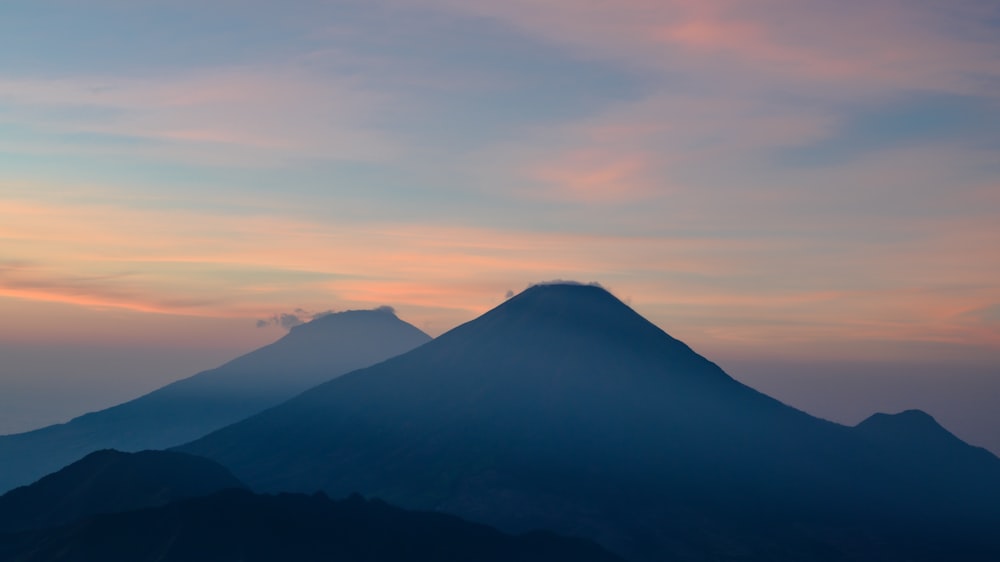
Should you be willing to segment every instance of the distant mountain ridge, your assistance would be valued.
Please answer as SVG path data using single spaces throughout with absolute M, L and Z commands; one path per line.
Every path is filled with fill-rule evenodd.
M 599 287 L 555 284 L 532 287 L 478 318 L 408 353 L 317 386 L 294 399 L 179 448 L 218 460 L 256 490 L 309 492 L 319 489 L 336 496 L 358 491 L 410 508 L 446 511 L 512 531 L 541 528 L 593 539 L 632 560 L 752 560 L 931 559 L 958 543 L 974 545 L 966 558 L 987 560 L 1000 553 L 1000 546 L 970 526 L 970 535 L 948 521 L 951 515 L 986 524 L 1000 523 L 1000 473 L 987 460 L 975 461 L 973 471 L 928 462 L 916 490 L 906 475 L 911 457 L 880 445 L 862 428 L 851 428 L 814 418 L 743 385 Z M 977 472 L 974 485 L 967 486 L 955 478 Z
M 0 496 L 0 561 L 184 562 L 233 560 L 306 562 L 311 561 L 371 562 L 404 560 L 508 562 L 566 560 L 581 562 L 623 562 L 594 543 L 539 531 L 513 537 L 489 527 L 442 514 L 403 511 L 378 500 L 366 500 L 357 494 L 343 501 L 332 501 L 323 495 L 254 495 L 224 467 L 207 459 L 178 452 L 146 451 L 131 453 L 103 449 L 33 483 Z
M 173 501 L 206 495 L 229 488 L 246 488 L 227 469 L 208 459 L 176 452 L 148 451 L 125 453 L 113 450 L 103 450 L 92 453 L 55 473 L 46 476 L 31 485 L 15 488 L 0 497 L 0 533 L 60 526 L 91 515 L 123 512 L 164 505 Z
M 217 368 L 202 372 L 120 405 L 78 417 L 69 422 L 15 435 L 0 436 L 0 492 L 31 482 L 95 450 L 111 448 L 127 451 L 164 448 L 183 443 L 279 403 L 315 385 L 350 371 L 374 364 L 427 342 L 431 338 L 415 327 L 397 318 L 390 308 L 372 310 L 355 310 L 326 315 L 292 329 L 289 334 L 277 341 L 233 360 Z

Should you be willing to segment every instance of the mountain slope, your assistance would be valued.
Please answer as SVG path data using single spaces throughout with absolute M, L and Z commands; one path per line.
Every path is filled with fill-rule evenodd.
M 175 503 L 159 508 L 91 518 L 63 528 L 4 536 L 0 533 L 0 560 L 7 562 L 52 562 L 59 560 L 106 562 L 188 562 L 232 560 L 306 562 L 336 560 L 342 562 L 376 562 L 415 561 L 546 562 L 558 560 L 581 562 L 613 562 L 621 560 L 592 543 L 541 532 L 512 536 L 447 515 L 404 511 L 379 501 L 353 496 L 343 501 L 332 501 L 323 496 L 290 495 L 264 496 L 231 489 L 214 495 Z
M 314 385 L 347 372 L 379 362 L 429 341 L 429 336 L 399 319 L 388 309 L 349 311 L 324 316 L 294 328 L 282 339 L 213 369 L 176 382 L 129 402 L 79 417 L 65 424 L 56 425 L 25 433 L 0 437 L 0 492 L 28 483 L 95 450 L 111 448 L 127 451 L 164 448 L 183 443 L 279 403 Z
M 206 495 L 225 489 L 245 487 L 228 470 L 208 459 L 176 452 L 150 451 L 127 453 L 102 449 L 30 485 L 14 489 L 0 497 L 0 530 L 6 532 L 59 526 L 90 515 L 121 512 L 166 504 L 175 500 Z
M 908 522 L 948 521 L 937 509 L 946 504 L 978 520 L 1000 521 L 994 499 L 1000 498 L 1000 472 L 987 474 L 977 482 L 981 495 L 958 490 L 947 478 L 916 492 L 895 480 L 906 467 L 853 429 L 816 419 L 746 387 L 598 287 L 571 285 L 535 286 L 486 314 L 409 353 L 318 386 L 288 402 L 179 448 L 219 460 L 256 490 L 323 491 L 339 496 L 358 490 L 406 507 L 447 511 L 513 531 L 544 527 L 593 539 L 630 558 L 806 560 L 902 556 L 953 543 L 951 535 L 906 534 Z

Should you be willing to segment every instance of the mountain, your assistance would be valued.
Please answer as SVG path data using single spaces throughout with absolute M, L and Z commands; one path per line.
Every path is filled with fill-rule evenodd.
M 341 562 L 394 562 L 400 560 L 438 562 L 545 562 L 563 560 L 578 562 L 622 562 L 619 558 L 588 541 L 566 538 L 543 532 L 513 536 L 448 515 L 406 511 L 356 495 L 341 501 L 333 501 L 322 495 L 256 495 L 240 490 L 229 490 L 205 497 L 183 501 L 152 509 L 90 518 L 61 528 L 9 535 L 0 534 L 0 560 L 7 562 L 52 562 L 56 561 L 95 562 L 213 562 L 235 560 L 246 562 L 316 562 L 334 560 Z
M 882 447 L 888 447 L 898 451 L 908 450 L 915 453 L 933 450 L 937 455 L 952 459 L 963 456 L 988 464 L 1000 463 L 1000 459 L 985 449 L 977 447 L 971 447 L 939 424 L 932 416 L 920 410 L 907 410 L 896 414 L 876 413 L 855 426 L 855 430 L 869 440 Z
M 208 459 L 176 452 L 150 451 L 127 453 L 111 450 L 95 452 L 55 473 L 46 476 L 33 484 L 15 489 L 0 497 L 0 531 L 5 532 L 52 527 L 66 524 L 89 515 L 121 512 L 165 504 L 175 500 L 206 495 L 225 489 L 245 487 L 228 470 Z
M 279 406 L 179 448 L 218 460 L 257 491 L 323 491 L 339 497 L 356 490 L 405 507 L 449 512 L 511 531 L 544 528 L 591 539 L 632 560 L 808 560 L 921 558 L 962 543 L 969 556 L 1000 553 L 1000 546 L 979 535 L 973 522 L 1000 522 L 1000 472 L 988 468 L 972 487 L 955 481 L 945 459 L 919 458 L 927 467 L 923 488 L 914 489 L 904 477 L 914 460 L 891 452 L 856 429 L 814 418 L 745 386 L 642 317 L 601 287 L 560 284 L 534 286 L 481 316 L 408 353 L 320 385 Z
M 1000 459 L 984 448 L 970 446 L 937 423 L 933 417 L 921 410 L 908 410 L 894 415 L 879 413 L 872 415 L 854 428 L 864 441 L 871 444 L 885 461 L 905 466 L 896 476 L 896 486 L 908 488 L 911 497 L 919 498 L 928 486 L 944 486 L 941 495 L 945 497 L 936 507 L 941 509 L 941 503 L 952 504 L 948 511 L 954 519 L 968 514 L 968 509 L 959 511 L 958 507 L 969 507 L 968 497 L 983 495 L 997 499 L 995 479 L 1000 472 Z M 994 485 L 984 488 L 984 483 L 993 481 Z
M 69 422 L 25 433 L 0 437 L 0 492 L 28 483 L 93 451 L 110 448 L 126 451 L 166 448 L 189 441 L 279 403 L 315 385 L 347 372 L 373 364 L 412 349 L 430 340 L 422 331 L 396 317 L 390 309 L 349 311 L 326 315 L 291 329 L 290 333 L 276 342 L 235 359 L 221 366 L 173 383 L 129 402 L 76 418 Z

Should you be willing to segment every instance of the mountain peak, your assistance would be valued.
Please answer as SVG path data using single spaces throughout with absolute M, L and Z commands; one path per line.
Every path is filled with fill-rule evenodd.
M 508 300 L 505 304 L 498 308 L 517 303 L 530 303 L 536 306 L 551 306 L 580 307 L 589 305 L 594 306 L 613 304 L 620 306 L 626 306 L 607 290 L 597 285 L 587 285 L 575 283 L 560 282 L 533 285 Z
M 531 284 L 531 285 L 517 296 L 528 294 L 536 293 L 575 293 L 579 295 L 587 294 L 594 295 L 604 295 L 613 297 L 610 291 L 605 288 L 600 284 L 596 282 L 583 283 L 583 282 L 563 280 L 555 280 Z
M 915 442 L 953 445 L 967 445 L 945 428 L 931 415 L 921 410 L 911 409 L 894 414 L 880 413 L 874 414 L 857 425 L 856 429 L 869 436 L 884 438 L 890 438 L 898 442 Z
M 601 325 L 611 328 L 620 329 L 638 323 L 662 333 L 656 326 L 650 323 L 607 290 L 596 284 L 587 284 L 561 281 L 533 285 L 484 315 L 483 319 L 500 316 L 511 317 L 530 316 L 532 321 L 548 324 L 556 323 L 563 324 L 569 322 L 578 325 Z
M 555 281 L 530 285 L 527 289 L 514 296 L 510 300 L 541 298 L 568 298 L 581 300 L 588 299 L 620 301 L 609 291 L 600 285 L 595 283 L 586 284 L 582 283 L 565 281 Z
M 359 323 L 385 323 L 392 322 L 401 323 L 402 321 L 396 316 L 395 309 L 389 306 L 381 306 L 373 309 L 361 309 L 336 312 L 320 315 L 309 321 L 291 328 L 290 332 L 299 333 L 339 327 L 348 324 L 355 325 Z
M 925 431 L 947 431 L 930 414 L 918 409 L 909 409 L 893 414 L 879 412 L 872 415 L 857 425 L 858 429 L 892 428 Z
M 947 493 L 954 495 L 954 486 L 965 486 L 970 483 L 994 480 L 1000 472 L 1000 459 L 985 449 L 968 444 L 942 426 L 930 415 L 920 410 L 908 410 L 895 414 L 876 413 L 853 428 L 870 444 L 875 446 L 883 454 L 896 455 L 897 462 L 907 463 L 909 475 L 922 475 L 926 482 L 945 481 L 935 467 L 940 463 L 944 464 L 953 481 L 952 487 Z M 973 485 L 972 492 L 977 497 L 984 495 L 984 490 Z M 927 463 L 927 459 L 934 459 L 933 463 Z
M 481 343 L 502 340 L 523 353 L 531 350 L 540 357 L 562 356 L 584 358 L 603 353 L 618 357 L 652 352 L 667 365 L 709 363 L 683 343 L 669 335 L 600 285 L 560 281 L 533 285 L 471 322 L 441 336 L 442 341 L 470 337 Z

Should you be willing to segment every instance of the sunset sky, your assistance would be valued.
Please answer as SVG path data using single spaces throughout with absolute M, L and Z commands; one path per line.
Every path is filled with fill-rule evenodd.
M 562 278 L 599 282 L 653 321 L 743 379 L 781 364 L 804 389 L 811 374 L 828 382 L 844 364 L 902 373 L 921 365 L 925 401 L 969 372 L 991 390 L 1000 384 L 1000 3 L 983 1 L 837 0 L 516 0 L 240 1 L 11 0 L 0 6 L 0 434 L 27 429 L 121 401 L 274 340 L 283 333 L 274 316 L 392 305 L 402 317 L 435 336 L 483 312 L 533 282 Z M 955 401 L 952 426 L 983 427 L 957 417 L 964 399 Z

